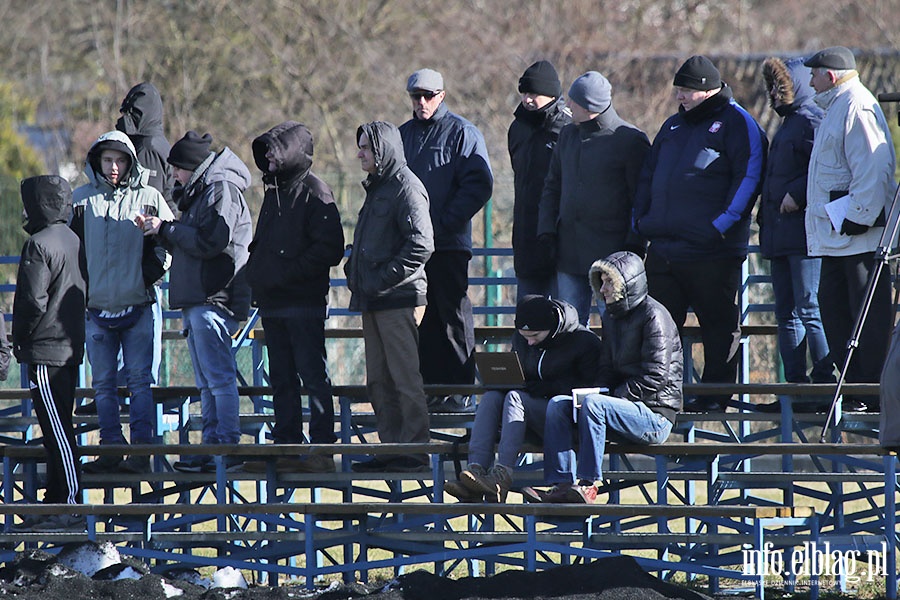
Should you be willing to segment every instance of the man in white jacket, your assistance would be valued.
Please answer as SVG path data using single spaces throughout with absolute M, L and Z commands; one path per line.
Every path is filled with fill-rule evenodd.
M 860 81 L 853 52 L 843 46 L 822 49 L 803 64 L 811 68 L 811 84 L 817 93 L 814 101 L 827 112 L 816 133 L 808 174 L 807 240 L 809 256 L 823 256 L 819 293 L 820 308 L 824 328 L 836 365 L 843 366 L 852 327 L 862 305 L 894 189 L 895 154 L 886 119 L 874 96 Z M 847 382 L 878 382 L 886 354 L 892 322 L 889 273 L 883 270 L 875 287 L 871 305 L 846 377 Z M 869 396 L 851 397 L 844 395 L 844 410 L 877 410 L 877 399 Z M 825 205 L 837 200 L 847 211 L 832 222 Z

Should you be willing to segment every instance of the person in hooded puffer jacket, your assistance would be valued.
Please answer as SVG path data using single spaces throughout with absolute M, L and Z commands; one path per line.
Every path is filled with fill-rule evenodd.
M 666 440 L 683 405 L 682 389 L 683 363 L 682 345 L 677 326 L 666 308 L 649 295 L 644 264 L 636 254 L 624 251 L 615 253 L 592 264 L 589 276 L 592 289 L 596 297 L 605 301 L 607 309 L 602 319 L 602 343 L 598 384 L 608 392 L 588 394 L 577 412 L 577 424 L 573 418 L 573 397 L 564 396 L 553 397 L 547 407 L 544 439 L 545 481 L 556 486 L 541 499 L 545 502 L 592 503 L 597 497 L 595 482 L 602 477 L 601 469 L 606 441 L 610 433 L 634 443 L 659 444 Z M 577 460 L 575 449 L 576 426 L 578 434 Z
M 169 219 L 174 218 L 161 194 L 147 183 L 147 173 L 137 160 L 134 148 L 127 135 L 119 131 L 112 131 L 99 136 L 88 153 L 84 171 L 90 181 L 74 190 L 75 215 L 71 226 L 81 236 L 87 261 L 88 287 L 87 308 L 87 350 L 90 363 L 102 444 L 124 444 L 125 440 L 120 421 L 120 409 L 117 388 L 120 351 L 123 359 L 126 383 L 131 397 L 129 418 L 131 443 L 146 444 L 154 440 L 155 404 L 151 393 L 152 376 L 153 304 L 157 302 L 154 285 L 164 274 L 170 258 L 163 249 L 145 238 L 135 221 L 141 215 L 152 214 Z M 105 455 L 84 465 L 86 473 L 130 472 L 141 473 L 150 471 L 150 456 L 121 456 Z
M 760 253 L 770 261 L 775 303 L 775 314 L 778 326 L 778 344 L 786 382 L 810 383 L 807 367 L 807 347 L 812 360 L 812 383 L 834 382 L 833 365 L 819 310 L 818 291 L 822 259 L 808 255 L 805 226 L 807 175 L 815 131 L 824 113 L 813 101 L 814 91 L 808 84 L 808 69 L 803 66 L 803 57 L 784 61 L 775 56 L 764 60 L 762 72 L 771 106 L 783 120 L 770 145 L 757 220 L 760 228 Z M 780 401 L 759 406 L 760 410 L 775 411 L 780 409 Z
M 427 283 L 425 265 L 434 250 L 433 230 L 428 205 L 428 194 L 423 184 L 407 166 L 399 130 L 391 123 L 376 121 L 359 126 L 356 135 L 361 169 L 369 174 L 362 184 L 366 191 L 366 197 L 359 214 L 350 255 L 344 268 L 351 293 L 350 308 L 361 312 L 366 361 L 366 389 L 376 415 L 378 436 L 382 443 L 406 442 L 425 443 L 430 439 L 429 418 L 419 364 L 417 324 L 421 321 L 426 303 Z M 425 454 L 389 457 L 378 456 L 352 464 L 355 472 L 376 472 L 390 470 L 411 471 L 428 470 L 428 463 Z
M 252 292 L 252 303 L 258 307 L 265 335 L 275 418 L 272 436 L 275 444 L 299 444 L 303 442 L 301 386 L 309 390 L 309 441 L 314 444 L 330 444 L 335 442 L 332 388 L 327 369 L 325 333 L 331 267 L 340 263 L 344 254 L 344 237 L 339 214 L 331 188 L 312 172 L 313 135 L 305 125 L 291 120 L 274 127 L 254 140 L 252 146 L 254 161 L 263 174 L 265 193 L 247 265 L 247 276 Z M 298 458 L 284 457 L 275 462 L 278 472 L 334 472 L 334 458 L 324 455 L 305 455 Z M 265 462 L 245 462 L 244 471 L 265 470 Z

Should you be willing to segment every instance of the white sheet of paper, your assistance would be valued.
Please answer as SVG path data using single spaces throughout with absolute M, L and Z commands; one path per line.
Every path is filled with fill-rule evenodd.
M 825 204 L 825 209 L 835 231 L 840 232 L 843 222 L 846 217 L 850 200 L 850 195 L 845 195 Z

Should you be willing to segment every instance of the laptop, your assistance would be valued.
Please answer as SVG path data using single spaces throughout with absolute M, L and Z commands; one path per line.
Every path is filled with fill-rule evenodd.
M 505 351 L 501 352 L 475 352 L 474 358 L 483 386 L 487 389 L 503 389 L 508 390 L 522 388 L 525 384 L 525 377 L 517 353 L 513 351 Z

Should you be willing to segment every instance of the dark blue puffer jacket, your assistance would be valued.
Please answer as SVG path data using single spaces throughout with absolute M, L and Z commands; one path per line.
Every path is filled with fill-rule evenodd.
M 651 251 L 668 261 L 688 261 L 712 257 L 745 257 L 748 251 L 750 214 L 760 189 L 768 145 L 765 134 L 750 114 L 733 100 L 730 88 L 725 88 L 690 111 L 681 110 L 666 121 L 658 132 L 641 176 L 634 208 L 634 227 L 651 242 Z

